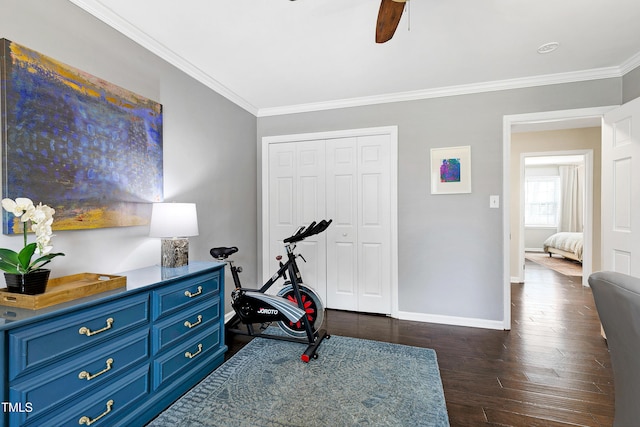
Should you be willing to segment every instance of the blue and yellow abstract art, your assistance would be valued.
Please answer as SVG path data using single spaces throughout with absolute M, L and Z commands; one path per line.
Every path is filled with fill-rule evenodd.
M 148 223 L 151 203 L 163 200 L 162 105 L 5 39 L 0 39 L 3 159 L 3 198 L 27 197 L 56 209 L 54 229 L 61 230 L 143 225 Z M 3 232 L 8 235 L 20 232 L 20 225 L 11 214 L 3 212 Z

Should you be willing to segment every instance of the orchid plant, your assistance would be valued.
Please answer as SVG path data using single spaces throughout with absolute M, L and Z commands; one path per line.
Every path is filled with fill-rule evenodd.
M 8 212 L 12 213 L 15 217 L 20 219 L 23 224 L 24 247 L 18 252 L 0 247 L 0 270 L 13 274 L 27 274 L 36 270 L 47 264 L 55 257 L 65 255 L 61 253 L 51 253 L 53 247 L 51 243 L 54 209 L 41 203 L 36 206 L 29 198 L 17 198 L 13 200 L 5 197 L 0 204 Z M 37 238 L 35 243 L 27 243 L 28 223 Z M 32 261 L 33 255 L 37 255 L 36 259 Z

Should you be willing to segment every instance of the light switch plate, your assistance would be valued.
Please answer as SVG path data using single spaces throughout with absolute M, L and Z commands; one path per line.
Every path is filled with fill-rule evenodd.
M 499 208 L 499 196 L 497 195 L 490 195 L 490 208 Z

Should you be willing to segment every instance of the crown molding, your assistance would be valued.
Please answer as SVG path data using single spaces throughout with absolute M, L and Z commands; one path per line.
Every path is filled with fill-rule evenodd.
M 180 56 L 127 21 L 107 7 L 95 1 L 75 0 L 69 0 L 69 1 L 108 25 L 140 45 L 176 67 L 222 96 L 254 115 L 258 114 L 258 108 L 191 63 Z
M 385 103 L 400 102 L 479 93 L 532 87 L 575 82 L 622 77 L 621 67 L 607 67 L 603 68 L 581 71 L 537 76 L 471 84 L 404 92 L 323 102 L 259 109 L 257 116 L 263 117 L 317 111 L 380 104 Z
M 633 56 L 626 61 L 621 64 L 620 67 L 621 71 L 621 75 L 624 75 L 631 71 L 640 66 L 640 52 L 639 52 Z

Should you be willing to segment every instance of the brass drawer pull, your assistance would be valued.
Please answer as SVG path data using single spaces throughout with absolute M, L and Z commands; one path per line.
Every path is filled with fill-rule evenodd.
M 192 359 L 193 358 L 202 352 L 203 347 L 202 343 L 198 344 L 198 349 L 195 353 L 187 352 L 185 353 L 185 357 Z
M 92 379 L 97 377 L 112 369 L 113 362 L 114 362 L 113 358 L 110 358 L 106 360 L 106 368 L 101 371 L 94 374 L 90 374 L 89 372 L 85 371 L 80 372 L 78 376 L 80 380 L 81 379 L 92 380 Z
M 106 409 L 107 410 L 97 417 L 93 419 L 92 419 L 87 416 L 83 416 L 79 419 L 78 423 L 81 425 L 83 424 L 89 426 L 99 420 L 105 416 L 110 412 L 111 412 L 114 402 L 113 400 L 109 400 L 106 404 Z
M 198 286 L 197 291 L 198 292 L 192 293 L 189 291 L 188 290 L 184 293 L 186 297 L 192 298 L 201 294 L 203 289 L 202 286 Z
M 85 327 L 84 326 L 79 329 L 79 334 L 90 336 L 103 332 L 112 328 L 114 322 L 114 318 L 108 318 L 106 321 L 106 326 L 103 328 L 95 331 L 91 331 L 89 328 Z
M 194 323 L 192 323 L 189 321 L 188 320 L 184 322 L 184 325 L 190 329 L 202 323 L 203 317 L 202 315 L 198 315 L 197 317 L 197 321 Z

